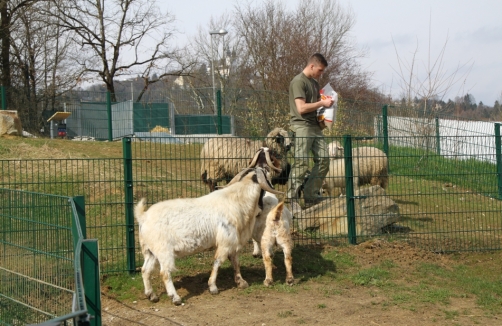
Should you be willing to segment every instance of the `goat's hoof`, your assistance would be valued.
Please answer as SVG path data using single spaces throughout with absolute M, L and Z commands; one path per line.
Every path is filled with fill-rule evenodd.
M 268 287 L 272 285 L 273 284 L 273 280 L 271 279 L 265 279 L 263 283 L 266 287 Z
M 178 305 L 177 306 L 182 304 L 182 301 L 180 297 L 173 297 L 173 300 L 172 301 L 174 305 Z
M 216 288 L 211 289 L 211 287 L 209 290 L 212 295 L 215 295 L 219 293 L 218 289 Z
M 248 283 L 244 280 L 240 280 L 238 283 L 238 288 L 240 289 L 244 289 L 249 287 Z
M 294 284 L 294 279 L 295 278 L 291 277 L 286 279 L 286 283 L 291 286 Z
M 150 300 L 148 301 L 150 301 L 155 303 L 159 301 L 159 297 L 158 296 L 154 294 L 151 294 L 146 297 Z
M 261 258 L 261 254 L 256 254 L 254 253 L 252 254 L 254 258 Z

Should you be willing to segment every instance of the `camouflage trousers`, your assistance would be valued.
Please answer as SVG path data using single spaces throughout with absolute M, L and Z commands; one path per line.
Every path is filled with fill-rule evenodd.
M 329 158 L 327 144 L 321 129 L 317 126 L 308 127 L 298 126 L 290 126 L 294 134 L 294 160 L 288 182 L 288 198 L 293 199 L 298 199 L 301 194 L 299 193 L 303 184 L 303 189 L 304 199 L 308 201 L 314 201 L 320 196 L 319 193 L 323 181 L 329 169 Z M 314 166 L 310 170 L 310 160 L 313 159 Z M 308 180 L 305 179 L 308 173 Z

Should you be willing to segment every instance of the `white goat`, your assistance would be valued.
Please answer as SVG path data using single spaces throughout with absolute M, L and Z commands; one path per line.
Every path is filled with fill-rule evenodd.
M 238 258 L 238 253 L 251 237 L 256 218 L 260 211 L 261 198 L 266 190 L 277 195 L 281 193 L 273 189 L 266 177 L 266 161 L 270 161 L 268 149 L 264 148 L 257 152 L 253 160 L 254 168 L 249 168 L 242 171 L 223 189 L 198 198 L 173 199 L 160 202 L 153 205 L 145 212 L 145 199 L 141 199 L 135 208 L 135 216 L 139 225 L 139 239 L 144 259 L 142 274 L 145 290 L 145 294 L 152 302 L 157 302 L 158 298 L 151 287 L 150 276 L 155 267 L 157 260 L 160 265 L 160 272 L 168 295 L 177 306 L 182 302 L 173 284 L 171 274 L 175 269 L 175 258 L 182 257 L 213 248 L 215 248 L 215 259 L 210 277 L 208 282 L 210 293 L 217 294 L 216 280 L 219 267 L 228 257 L 231 261 L 234 269 L 234 278 L 239 288 L 245 288 L 249 285 L 241 276 Z
M 353 179 L 354 189 L 355 190 L 357 186 L 361 186 L 367 184 L 378 185 L 385 189 L 388 184 L 388 160 L 386 154 L 378 148 L 372 147 L 357 147 L 352 150 Z M 329 170 L 324 182 L 323 187 L 330 196 L 335 196 L 335 188 L 341 188 L 341 192 L 344 193 L 346 184 L 345 181 L 345 161 L 343 157 L 331 160 Z
M 277 198 L 273 193 L 266 192 L 263 198 L 263 208 L 259 215 L 257 216 L 252 236 L 254 248 L 253 253 L 253 257 L 258 257 L 262 254 L 266 272 L 266 277 L 264 281 L 264 286 L 269 286 L 273 283 L 272 270 L 272 263 L 273 249 L 276 244 L 283 250 L 284 256 L 284 262 L 286 269 L 286 283 L 292 285 L 294 281 L 292 270 L 292 257 L 293 241 L 291 237 L 290 229 L 293 217 L 290 211 L 285 207 L 283 202 L 279 203 Z

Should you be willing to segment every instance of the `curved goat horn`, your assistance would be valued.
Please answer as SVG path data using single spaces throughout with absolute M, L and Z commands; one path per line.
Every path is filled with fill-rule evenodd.
M 232 184 L 237 182 L 240 181 L 242 175 L 246 173 L 250 170 L 253 170 L 250 168 L 245 168 L 235 176 L 234 177 L 225 187 L 227 187 Z
M 261 151 L 261 149 L 259 149 L 255 154 L 252 160 L 252 161 L 248 166 L 248 168 L 252 168 L 255 167 L 257 161 L 260 153 Z
M 283 192 L 275 190 L 271 185 L 265 175 L 265 172 L 261 169 L 259 167 L 256 171 L 257 179 L 259 184 L 262 189 L 271 193 L 277 195 L 283 194 Z
M 275 167 L 271 160 L 269 151 L 267 150 L 265 150 L 265 155 L 267 163 L 272 169 L 279 173 L 283 170 L 280 168 Z

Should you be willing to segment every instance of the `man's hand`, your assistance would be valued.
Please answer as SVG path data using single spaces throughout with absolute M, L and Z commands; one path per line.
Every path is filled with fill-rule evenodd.
M 323 95 L 320 102 L 323 107 L 327 108 L 332 106 L 334 102 L 334 101 L 331 96 L 325 96 Z

